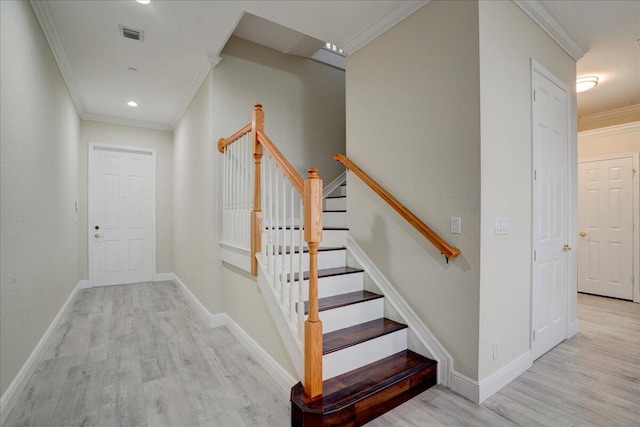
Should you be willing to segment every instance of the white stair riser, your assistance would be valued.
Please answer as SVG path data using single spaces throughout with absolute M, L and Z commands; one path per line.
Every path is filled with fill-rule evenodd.
M 329 198 L 325 199 L 325 210 L 346 210 L 346 197 L 342 197 L 338 198 Z
M 407 349 L 407 328 L 346 348 L 342 350 L 330 353 L 323 356 L 323 381 L 350 371 Z
M 320 312 L 319 315 L 323 325 L 323 333 L 327 333 L 384 317 L 384 298 L 376 299 L 358 303 Z
M 344 196 L 348 195 L 347 194 L 347 186 L 343 186 L 345 185 L 341 186 L 340 186 L 338 190 L 339 190 L 339 195 Z
M 348 230 L 323 230 L 323 235 L 319 247 L 344 247 L 346 244 L 346 240 L 348 236 Z M 291 230 L 283 230 L 278 230 L 277 240 L 280 245 L 284 241 L 285 246 L 291 246 Z M 293 232 L 294 246 L 299 246 L 299 230 L 294 230 Z M 269 239 L 268 232 L 263 234 L 263 239 Z M 275 233 L 271 238 L 274 243 L 276 240 Z M 303 245 L 307 245 L 306 244 L 303 239 Z
M 318 251 L 318 269 L 325 269 L 343 267 L 346 265 L 346 250 L 333 250 L 329 251 Z M 289 254 L 284 255 L 279 255 L 275 257 L 275 261 L 279 267 L 280 266 L 284 265 L 284 271 L 287 275 L 291 270 L 290 266 L 291 264 L 291 258 Z M 302 268 L 305 272 L 309 270 L 309 253 L 303 253 L 302 258 Z M 300 255 L 297 253 L 293 253 L 293 272 L 295 273 L 299 272 L 299 263 Z
M 318 279 L 318 297 L 322 298 L 363 290 L 364 272 L 360 272 L 358 273 L 348 274 L 326 277 L 322 277 Z M 308 279 L 303 282 L 303 300 L 308 301 Z M 297 291 L 295 296 L 297 300 Z
M 346 212 L 323 212 L 323 227 L 346 227 L 347 219 Z

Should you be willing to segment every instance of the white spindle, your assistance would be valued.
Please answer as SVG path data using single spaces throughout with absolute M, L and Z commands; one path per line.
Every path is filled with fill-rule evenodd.
M 304 232 L 303 228 L 304 226 L 302 218 L 300 220 L 300 226 L 298 236 L 300 250 L 299 253 L 299 279 L 298 283 L 299 299 L 299 304 L 301 308 L 298 311 L 298 335 L 300 342 L 304 342 L 304 322 L 305 310 L 303 309 L 304 305 L 303 291 L 304 283 L 303 249 L 304 236 Z M 299 215 L 302 217 L 304 211 L 303 198 L 299 196 Z
M 288 281 L 289 289 L 289 322 L 297 326 L 295 320 L 295 310 L 296 302 L 294 299 L 295 282 L 294 275 L 294 252 L 291 250 L 289 262 L 289 283 Z M 295 190 L 292 184 L 290 184 L 290 218 L 291 222 L 289 232 L 289 244 L 292 249 L 295 245 L 294 236 L 295 238 L 295 227 L 294 223 L 295 213 Z M 298 309 L 302 309 L 300 306 Z

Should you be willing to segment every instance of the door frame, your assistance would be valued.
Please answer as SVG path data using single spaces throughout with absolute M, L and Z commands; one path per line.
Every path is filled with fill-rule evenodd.
M 106 151 L 131 152 L 147 154 L 151 156 L 151 197 L 151 229 L 152 265 L 151 280 L 154 281 L 157 274 L 156 265 L 156 256 L 157 250 L 156 245 L 157 239 L 156 216 L 157 212 L 156 195 L 157 191 L 156 182 L 156 149 L 143 147 L 93 142 L 88 142 L 88 172 L 87 176 L 88 190 L 87 232 L 88 254 L 88 275 L 89 287 L 95 287 L 93 259 L 94 253 L 92 242 L 92 234 L 94 231 L 91 224 L 91 219 L 93 216 L 94 209 L 92 196 L 95 184 L 93 176 L 94 170 L 94 152 L 99 149 Z
M 625 153 L 579 158 L 577 163 L 584 163 L 598 161 L 610 160 L 624 158 L 632 158 L 632 217 L 634 226 L 632 231 L 633 271 L 633 303 L 640 303 L 640 152 L 629 152 Z
M 530 93 L 531 143 L 532 153 L 531 194 L 531 253 L 530 288 L 530 311 L 529 350 L 533 356 L 533 348 L 534 280 L 534 253 L 536 249 L 534 239 L 537 220 L 535 209 L 534 187 L 535 183 L 533 173 L 536 169 L 535 156 L 536 143 L 533 134 L 536 115 L 534 105 L 534 79 L 535 73 L 539 73 L 563 90 L 567 95 L 566 109 L 567 127 L 566 132 L 567 142 L 566 165 L 567 174 L 566 191 L 566 212 L 565 217 L 567 233 L 567 242 L 572 248 L 576 248 L 577 242 L 576 232 L 577 210 L 577 132 L 575 132 L 576 138 L 572 145 L 572 96 L 575 97 L 575 93 L 562 81 L 533 58 L 531 58 Z M 569 250 L 567 254 L 567 268 L 566 317 L 565 340 L 577 333 L 579 328 L 577 317 L 577 258 L 574 254 L 574 250 Z

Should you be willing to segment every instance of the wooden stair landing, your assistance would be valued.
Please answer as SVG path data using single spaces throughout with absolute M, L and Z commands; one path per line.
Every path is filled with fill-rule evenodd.
M 409 350 L 404 350 L 398 353 L 323 382 L 323 395 L 309 400 L 301 383 L 293 387 L 291 394 L 292 409 L 291 416 L 291 425 L 308 427 L 325 426 L 360 426 L 366 423 L 421 393 L 437 383 L 437 363 Z

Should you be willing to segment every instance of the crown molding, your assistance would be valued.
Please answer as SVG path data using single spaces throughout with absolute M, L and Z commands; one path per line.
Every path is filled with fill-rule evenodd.
M 73 102 L 80 117 L 84 114 L 85 109 L 69 63 L 55 24 L 51 10 L 47 1 L 30 0 L 29 2 L 40 25 L 54 57 Z
M 556 19 L 552 15 L 540 1 L 534 0 L 514 0 L 512 1 L 539 26 L 543 30 L 568 54 L 576 61 L 583 57 L 588 49 L 584 48 L 577 40 L 570 35 Z
M 634 122 L 618 125 L 601 128 L 592 130 L 584 131 L 578 133 L 578 140 L 583 140 L 609 136 L 616 135 L 633 132 L 640 132 L 640 121 Z
M 170 124 L 171 128 L 175 130 L 183 116 L 197 92 L 211 69 L 215 67 L 222 59 L 219 55 L 207 55 L 201 64 L 199 69 L 178 106 L 173 119 Z
M 640 104 L 636 104 L 629 106 L 606 111 L 592 114 L 586 115 L 579 117 L 578 123 L 582 124 L 618 118 L 619 117 L 631 115 L 636 114 L 640 114 Z
M 115 117 L 103 115 L 95 114 L 84 114 L 79 117 L 84 120 L 120 125 L 138 127 L 156 130 L 173 132 L 174 128 L 168 125 L 159 123 L 144 121 L 140 120 L 126 119 Z
M 353 54 L 373 40 L 427 4 L 431 0 L 421 0 L 417 1 L 402 1 L 388 12 L 356 34 L 344 42 L 339 45 L 347 55 Z

